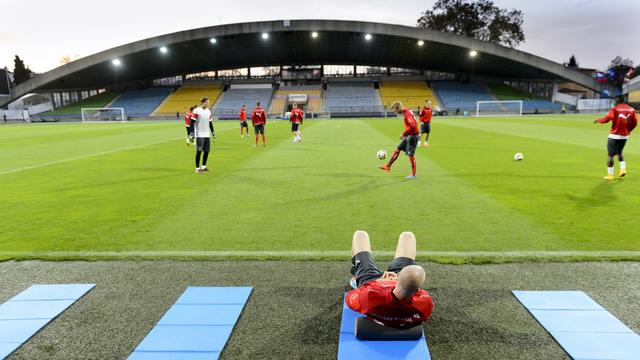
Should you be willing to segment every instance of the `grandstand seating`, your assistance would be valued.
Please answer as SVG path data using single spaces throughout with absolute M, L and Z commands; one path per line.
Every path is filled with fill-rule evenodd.
M 167 87 L 153 87 L 145 90 L 136 90 L 128 91 L 124 93 L 112 103 L 110 107 L 123 107 L 127 116 L 146 116 L 151 114 L 154 110 L 171 92 L 171 88 Z
M 315 113 L 322 112 L 322 100 L 321 96 L 322 90 L 320 86 L 306 85 L 299 86 L 282 86 L 275 94 L 269 110 L 269 114 L 275 114 L 279 115 L 283 114 L 288 102 L 288 94 L 306 94 L 308 97 L 308 102 L 305 110 L 308 113 Z
M 534 112 L 543 113 L 552 112 L 561 108 L 561 104 L 551 102 L 544 99 L 539 99 L 529 94 L 520 91 L 506 84 L 488 84 L 487 86 L 489 89 L 495 96 L 499 100 L 523 100 L 523 113 L 536 113 Z
M 497 99 L 490 95 L 485 87 L 477 84 L 450 82 L 433 82 L 432 86 L 441 101 L 440 106 L 447 110 L 450 114 L 454 112 L 458 109 L 461 111 L 475 112 L 477 101 L 494 101 Z
M 427 87 L 425 81 L 385 81 L 381 83 L 380 89 L 380 93 L 383 105 L 388 108 L 395 101 L 401 101 L 406 108 L 415 109 L 424 106 L 426 98 L 432 102 L 432 107 L 435 108 L 438 104 L 437 100 L 431 89 Z
M 61 107 L 52 111 L 46 112 L 39 115 L 43 116 L 58 116 L 81 115 L 81 108 L 97 108 L 104 107 L 112 101 L 119 93 L 113 92 L 104 92 L 99 94 L 98 94 L 79 101 L 72 104 Z
M 273 89 L 270 87 L 266 88 L 257 88 L 245 87 L 241 85 L 236 86 L 232 85 L 230 89 L 222 93 L 213 107 L 213 114 L 221 119 L 237 119 L 239 115 L 239 110 L 244 103 L 250 111 L 255 106 L 256 102 L 260 102 L 265 109 L 269 109 L 271 98 L 273 94 Z
M 375 116 L 380 115 L 385 111 L 378 90 L 374 89 L 372 83 L 368 82 L 334 82 L 327 85 L 327 90 L 325 94 L 325 111 L 331 112 L 333 116 L 343 114 L 346 116 Z
M 174 115 L 176 112 L 183 113 L 187 112 L 191 106 L 197 105 L 199 101 L 203 96 L 207 96 L 210 100 L 211 105 L 215 103 L 221 92 L 221 86 L 188 86 L 183 86 L 172 92 L 159 107 L 155 110 L 154 115 Z

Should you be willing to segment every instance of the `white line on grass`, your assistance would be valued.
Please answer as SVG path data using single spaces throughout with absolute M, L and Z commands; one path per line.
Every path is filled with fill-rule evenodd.
M 29 252 L 5 251 L 0 253 L 0 257 L 32 257 L 55 258 L 65 257 L 74 258 L 90 258 L 94 257 L 107 258 L 118 258 L 122 257 L 139 258 L 175 258 L 179 257 L 210 258 L 236 257 L 257 258 L 269 257 L 282 258 L 305 258 L 350 257 L 350 251 L 125 251 L 121 252 L 113 251 L 48 251 Z M 580 257 L 607 258 L 630 257 L 640 257 L 640 251 L 507 251 L 503 252 L 497 251 L 418 251 L 416 255 L 427 257 L 479 257 L 520 258 L 547 258 Z M 374 251 L 374 255 L 385 256 L 392 256 L 394 251 Z

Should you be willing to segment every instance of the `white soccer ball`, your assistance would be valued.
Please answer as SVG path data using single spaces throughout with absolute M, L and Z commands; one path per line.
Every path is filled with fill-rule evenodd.
M 377 156 L 380 160 L 384 160 L 386 158 L 387 154 L 388 153 L 384 150 L 380 150 L 377 152 Z
M 524 156 L 523 154 L 518 152 L 514 156 L 514 160 L 518 161 L 523 160 Z

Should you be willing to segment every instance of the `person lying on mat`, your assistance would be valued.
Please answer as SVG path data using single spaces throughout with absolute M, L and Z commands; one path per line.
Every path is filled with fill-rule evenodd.
M 352 265 L 351 272 L 353 276 L 351 284 L 355 289 L 346 294 L 346 303 L 349 308 L 365 315 L 371 320 L 380 324 L 396 328 L 409 328 L 420 324 L 428 319 L 434 307 L 434 302 L 430 296 L 425 290 L 420 288 L 425 280 L 425 270 L 415 263 L 416 253 L 416 239 L 414 234 L 410 232 L 404 232 L 400 234 L 394 258 L 391 262 L 387 271 L 383 272 L 373 259 L 369 236 L 366 231 L 356 231 L 353 236 L 352 245 Z

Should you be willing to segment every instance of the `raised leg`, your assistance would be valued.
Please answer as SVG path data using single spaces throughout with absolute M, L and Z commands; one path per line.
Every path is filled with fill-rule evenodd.
M 359 253 L 364 251 L 371 252 L 371 247 L 369 235 L 366 231 L 358 230 L 355 231 L 353 236 L 352 243 L 351 255 L 353 256 Z

